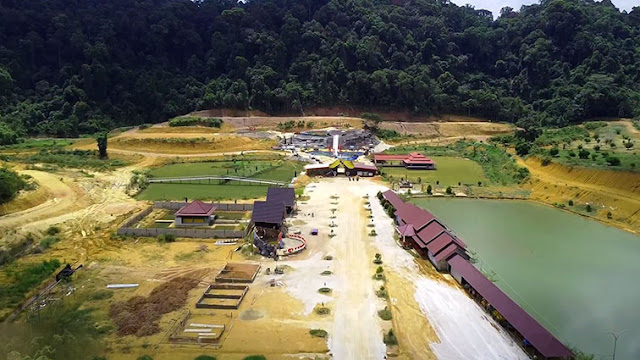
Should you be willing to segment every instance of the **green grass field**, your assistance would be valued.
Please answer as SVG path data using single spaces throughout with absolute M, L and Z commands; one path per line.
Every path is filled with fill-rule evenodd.
M 257 160 L 255 161 L 236 161 L 187 163 L 173 164 L 150 170 L 151 176 L 158 178 L 163 177 L 197 176 L 208 175 L 229 175 L 290 182 L 295 173 L 300 173 L 305 165 L 301 162 L 283 161 L 267 161 Z M 266 196 L 268 185 L 257 185 L 230 183 L 228 184 L 151 184 L 136 197 L 141 200 L 175 200 L 187 198 L 191 199 L 212 200 L 247 199 L 257 198 Z
M 388 176 L 393 176 L 394 180 L 399 180 L 404 177 L 413 182 L 421 182 L 427 184 L 435 184 L 437 180 L 442 185 L 457 185 L 459 182 L 463 184 L 476 184 L 480 181 L 484 183 L 488 181 L 487 180 L 480 165 L 474 161 L 456 157 L 438 156 L 431 157 L 436 163 L 436 170 L 411 170 L 400 167 L 388 167 L 382 168 L 382 172 Z

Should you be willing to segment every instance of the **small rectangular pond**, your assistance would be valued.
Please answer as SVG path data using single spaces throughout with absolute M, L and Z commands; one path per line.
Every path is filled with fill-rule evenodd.
M 532 202 L 522 201 L 433 198 L 420 198 L 411 200 L 417 205 L 430 211 L 444 222 L 475 251 L 478 259 L 476 266 L 486 273 L 504 291 L 541 323 L 568 345 L 596 355 L 596 359 L 610 358 L 613 348 L 613 337 L 605 332 L 629 329 L 619 338 L 616 360 L 640 360 L 640 236 L 611 227 L 570 213 Z

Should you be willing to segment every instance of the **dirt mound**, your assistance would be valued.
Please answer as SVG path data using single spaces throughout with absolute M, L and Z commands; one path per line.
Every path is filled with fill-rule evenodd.
M 118 328 L 118 335 L 126 335 L 147 336 L 159 332 L 160 330 L 158 323 L 162 315 L 179 309 L 184 306 L 187 300 L 189 291 L 196 287 L 199 281 L 195 279 L 181 277 L 174 279 L 153 289 L 148 297 L 135 296 L 124 302 L 119 302 L 112 304 L 109 310 L 109 314 Z

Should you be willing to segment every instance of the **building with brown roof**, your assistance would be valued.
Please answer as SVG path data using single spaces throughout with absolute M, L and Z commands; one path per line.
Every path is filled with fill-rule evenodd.
M 208 226 L 212 224 L 215 217 L 214 213 L 216 206 L 212 204 L 202 202 L 198 200 L 194 200 L 194 201 L 183 206 L 175 214 L 175 225 L 180 226 Z
M 401 166 L 410 169 L 435 170 L 436 166 L 435 162 L 431 159 L 417 152 L 410 152 L 412 153 L 398 155 L 378 154 L 374 154 L 374 164 L 382 166 L 395 166 L 399 167 Z

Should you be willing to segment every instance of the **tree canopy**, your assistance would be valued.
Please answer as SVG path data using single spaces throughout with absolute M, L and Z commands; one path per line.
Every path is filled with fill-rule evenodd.
M 505 7 L 496 21 L 489 12 L 467 6 L 459 7 L 446 0 L 251 0 L 241 3 L 234 0 L 32 0 L 28 1 L 6 0 L 0 7 L 0 121 L 19 134 L 47 134 L 64 137 L 97 132 L 116 126 L 158 122 L 193 110 L 220 107 L 262 110 L 271 113 L 299 113 L 302 107 L 342 105 L 407 110 L 422 114 L 457 113 L 516 123 L 522 126 L 561 125 L 595 117 L 631 117 L 640 113 L 640 6 L 629 13 L 618 11 L 609 1 L 579 0 L 542 0 L 541 4 L 522 7 L 518 13 Z M 0 125 L 0 132 L 12 137 L 6 126 Z

